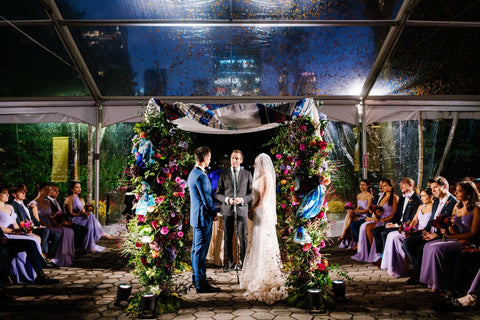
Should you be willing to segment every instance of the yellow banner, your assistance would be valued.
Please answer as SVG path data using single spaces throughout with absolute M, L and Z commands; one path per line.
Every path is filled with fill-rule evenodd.
M 52 171 L 51 182 L 68 182 L 68 165 L 69 143 L 69 137 L 53 137 L 52 163 Z

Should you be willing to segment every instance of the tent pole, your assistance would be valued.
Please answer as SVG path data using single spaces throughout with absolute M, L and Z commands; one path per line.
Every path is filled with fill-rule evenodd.
M 418 131 L 419 147 L 419 156 L 418 167 L 417 186 L 421 189 L 422 189 L 423 169 L 424 158 L 423 147 L 423 120 L 422 113 L 420 110 L 419 115 Z
M 362 111 L 362 177 L 363 179 L 367 179 L 368 175 L 368 159 L 367 142 L 366 129 L 367 131 L 366 116 L 366 108 L 365 104 L 361 101 L 360 106 L 360 107 Z
M 93 134 L 92 125 L 88 124 L 88 163 L 87 168 L 88 174 L 87 172 L 88 177 L 87 184 L 87 196 L 89 203 L 93 198 L 93 146 L 92 142 L 93 138 Z
M 101 111 L 102 107 L 100 104 L 97 109 L 97 123 L 95 133 L 95 151 L 93 159 L 94 159 L 95 175 L 95 209 L 97 221 L 99 217 L 99 204 L 100 198 L 99 194 L 100 192 L 99 188 L 100 182 L 99 184 L 100 176 L 100 141 L 101 119 Z
M 458 112 L 455 112 L 453 116 L 452 122 L 449 134 L 447 141 L 442 158 L 436 173 L 435 177 L 439 176 L 443 168 L 445 160 L 452 143 L 456 129 L 456 128 L 458 121 Z

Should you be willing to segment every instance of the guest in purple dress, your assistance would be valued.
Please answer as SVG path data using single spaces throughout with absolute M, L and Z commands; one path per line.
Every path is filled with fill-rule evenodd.
M 39 255 L 41 258 L 42 252 L 40 245 L 40 237 L 32 233 L 27 236 L 24 231 L 20 229 L 16 221 L 16 214 L 12 206 L 7 204 L 9 196 L 8 188 L 3 186 L 4 187 L 0 187 L 0 227 L 7 239 L 16 239 L 35 240 Z M 27 258 L 27 254 L 24 252 L 19 252 L 16 257 L 12 260 L 11 264 L 10 273 L 14 277 L 14 281 L 18 283 L 35 281 L 37 275 L 33 267 Z
M 449 261 L 446 261 L 446 254 L 452 252 L 459 251 L 464 243 L 477 238 L 480 233 L 480 209 L 478 204 L 480 200 L 480 195 L 472 181 L 462 181 L 457 184 L 456 189 L 456 197 L 459 201 L 455 206 L 453 212 L 453 220 L 454 226 L 447 229 L 440 229 L 446 240 L 446 242 L 440 239 L 429 242 L 424 247 L 419 281 L 427 285 L 434 290 L 441 290 L 445 289 L 450 279 L 453 275 L 446 272 Z
M 50 202 L 46 198 L 51 188 L 47 183 L 41 183 L 37 185 L 38 193 L 37 197 L 29 204 L 32 207 L 32 211 L 35 217 L 40 223 L 42 225 L 46 227 L 52 232 L 54 232 L 60 235 L 60 243 L 56 251 L 55 257 L 51 259 L 53 263 L 59 266 L 70 266 L 73 264 L 74 250 L 74 233 L 72 229 L 64 227 L 55 220 L 54 214 L 52 211 Z
M 431 188 L 427 188 L 422 191 L 420 196 L 423 204 L 418 209 L 414 217 L 409 225 L 410 231 L 404 230 L 402 232 L 398 231 L 393 231 L 388 234 L 385 244 L 381 265 L 381 269 L 386 270 L 389 274 L 395 278 L 403 277 L 408 275 L 409 260 L 402 246 L 403 242 L 407 236 L 407 234 L 413 231 L 416 232 L 423 230 L 429 221 L 432 211 L 434 195 Z
M 341 242 L 338 248 L 353 248 L 357 242 L 353 240 L 353 235 L 350 227 L 352 222 L 359 220 L 365 219 L 369 211 L 370 206 L 372 205 L 373 195 L 369 190 L 370 186 L 370 182 L 366 179 L 362 179 L 359 186 L 361 193 L 357 194 L 357 205 L 356 209 L 348 209 L 347 214 L 344 221 L 344 228 L 343 232 L 341 236 L 338 240 Z
M 383 213 L 379 218 L 375 216 L 366 218 L 366 222 L 360 227 L 359 241 L 358 245 L 357 254 L 351 257 L 352 259 L 364 262 L 377 263 L 382 255 L 376 252 L 375 242 L 373 240 L 372 230 L 376 227 L 384 225 L 389 221 L 390 221 L 396 211 L 399 197 L 395 193 L 395 184 L 392 179 L 387 178 L 384 182 L 383 187 L 384 194 L 378 205 L 383 208 Z
M 72 223 L 87 227 L 88 231 L 85 237 L 83 249 L 88 252 L 99 252 L 104 250 L 105 248 L 97 245 L 97 242 L 103 237 L 109 239 L 113 239 L 114 237 L 106 233 L 103 229 L 100 223 L 92 212 L 87 212 L 85 209 L 85 201 L 80 197 L 81 191 L 81 183 L 73 181 L 71 184 L 68 192 L 69 196 L 65 199 L 64 204 L 67 215 L 72 216 Z

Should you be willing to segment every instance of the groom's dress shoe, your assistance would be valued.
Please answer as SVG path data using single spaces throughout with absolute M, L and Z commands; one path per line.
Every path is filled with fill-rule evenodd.
M 224 270 L 227 271 L 232 269 L 233 267 L 231 262 L 226 262 L 224 266 Z
M 196 292 L 199 293 L 213 293 L 220 292 L 221 290 L 220 288 L 212 286 L 207 284 L 208 285 L 201 286 L 200 288 L 196 288 Z

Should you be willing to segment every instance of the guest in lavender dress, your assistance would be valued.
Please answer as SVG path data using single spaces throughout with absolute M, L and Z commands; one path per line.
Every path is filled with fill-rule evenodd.
M 64 204 L 67 215 L 72 216 L 72 223 L 87 227 L 88 231 L 85 237 L 83 249 L 88 252 L 102 252 L 105 248 L 96 244 L 103 237 L 109 239 L 113 239 L 114 237 L 106 233 L 103 229 L 100 223 L 92 212 L 87 212 L 85 209 L 85 201 L 80 197 L 81 191 L 81 183 L 73 181 L 71 184 L 68 192 L 69 196 L 65 199 Z
M 40 237 L 32 233 L 33 234 L 26 235 L 19 227 L 16 221 L 16 214 L 13 207 L 7 203 L 9 196 L 8 188 L 3 186 L 4 187 L 0 187 L 0 227 L 7 239 L 18 239 L 35 240 L 39 255 L 42 255 L 40 244 Z M 37 274 L 29 261 L 25 252 L 19 252 L 15 258 L 11 261 L 11 275 L 14 276 L 14 281 L 18 283 L 35 281 Z
M 398 197 L 395 193 L 395 185 L 392 179 L 387 178 L 384 182 L 383 187 L 384 194 L 379 203 L 379 207 L 383 207 L 383 212 L 379 219 L 375 216 L 366 218 L 366 222 L 361 225 L 360 230 L 357 253 L 353 256 L 351 258 L 358 261 L 376 263 L 380 260 L 382 254 L 376 253 L 375 241 L 373 241 L 373 237 L 372 230 L 376 227 L 384 225 L 389 221 L 390 221 L 396 211 L 398 202 Z
M 356 209 L 348 209 L 347 214 L 344 221 L 344 228 L 343 232 L 341 236 L 338 240 L 341 242 L 338 248 L 352 248 L 356 245 L 356 241 L 354 241 L 352 232 L 351 227 L 351 223 L 355 221 L 365 219 L 369 211 L 370 206 L 372 205 L 373 195 L 369 190 L 370 186 L 370 182 L 365 179 L 361 179 L 359 187 L 361 192 L 357 196 L 357 205 Z
M 51 188 L 47 183 L 41 183 L 37 185 L 38 193 L 37 197 L 29 204 L 32 208 L 33 214 L 40 224 L 48 228 L 52 232 L 54 232 L 60 235 L 60 243 L 56 251 L 55 256 L 52 260 L 53 263 L 59 266 L 70 266 L 73 264 L 74 250 L 74 233 L 72 229 L 64 227 L 55 220 L 50 203 L 46 198 Z
M 408 257 L 403 249 L 402 244 L 406 237 L 407 230 L 401 233 L 399 230 L 388 233 L 386 241 L 381 264 L 381 269 L 386 270 L 392 277 L 397 278 L 407 276 L 409 263 Z M 409 226 L 414 232 L 418 232 L 424 229 L 430 218 L 432 211 L 434 195 L 431 188 L 427 188 L 422 191 L 420 196 L 423 204 L 418 209 Z
M 453 212 L 453 222 L 456 227 L 447 229 L 440 229 L 446 240 L 446 242 L 440 239 L 429 242 L 424 247 L 419 281 L 427 285 L 434 290 L 441 290 L 445 289 L 450 279 L 453 275 L 446 272 L 449 262 L 446 258 L 447 253 L 459 251 L 464 243 L 477 238 L 480 233 L 480 210 L 479 205 L 480 197 L 479 193 L 472 181 L 462 181 L 457 184 L 456 189 L 456 197 L 459 201 L 455 206 Z

